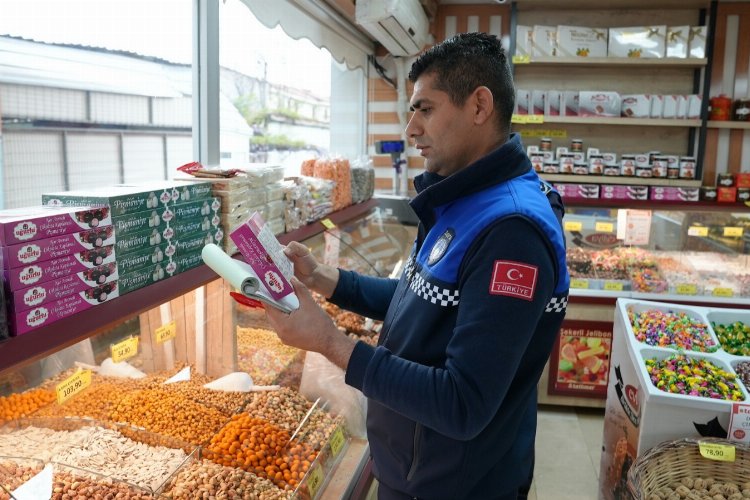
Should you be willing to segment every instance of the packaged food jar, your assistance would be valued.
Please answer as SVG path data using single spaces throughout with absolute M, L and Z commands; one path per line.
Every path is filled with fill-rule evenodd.
M 620 174 L 620 167 L 617 165 L 604 165 L 603 170 L 603 175 L 608 176 L 619 176 Z
M 667 171 L 667 178 L 671 179 L 675 179 L 679 178 L 679 163 L 675 162 L 671 162 L 668 164 Z
M 717 176 L 717 186 L 726 187 L 733 187 L 735 184 L 735 178 L 733 174 L 729 173 L 719 173 Z
M 553 174 L 559 173 L 559 166 L 557 161 L 555 160 L 545 160 L 543 166 L 543 172 L 546 173 L 555 173 Z
M 621 175 L 626 176 L 635 176 L 635 155 L 622 155 L 621 159 L 620 170 Z
M 543 155 L 537 154 L 533 154 L 529 157 L 533 168 L 535 172 L 539 173 L 543 171 L 544 158 Z
M 635 171 L 635 176 L 638 177 L 650 178 L 653 175 L 651 166 L 636 166 Z
M 552 149 L 552 142 L 550 138 L 546 137 L 542 137 L 540 141 L 540 148 L 539 146 L 540 151 L 551 151 Z
M 695 170 L 696 166 L 694 157 L 684 156 L 686 157 L 680 157 L 679 178 L 684 179 L 695 179 Z
M 576 163 L 573 167 L 573 174 L 578 175 L 588 175 L 589 173 L 589 166 L 585 163 Z
M 589 159 L 589 173 L 593 175 L 602 175 L 604 172 L 604 162 L 602 154 L 592 154 Z
M 727 96 L 721 93 L 721 95 L 713 97 L 709 100 L 710 106 L 710 112 L 709 119 L 712 120 L 724 121 L 730 119 L 732 104 L 732 100 Z
M 575 163 L 574 154 L 570 153 L 564 153 L 560 155 L 559 162 L 559 173 L 564 174 L 569 174 L 573 173 L 573 167 Z
M 571 144 L 570 151 L 573 152 L 582 152 L 583 150 L 583 141 L 580 139 L 573 139 L 571 140 Z
M 750 121 L 750 99 L 740 99 L 735 102 L 733 117 L 733 120 L 738 121 Z
M 652 165 L 652 176 L 658 178 L 666 178 L 668 174 L 668 166 L 669 164 L 667 156 L 655 156 Z

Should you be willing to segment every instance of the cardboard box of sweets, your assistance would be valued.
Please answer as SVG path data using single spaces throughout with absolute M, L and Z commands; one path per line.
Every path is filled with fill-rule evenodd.
M 42 195 L 42 204 L 51 206 L 86 205 L 103 207 L 109 206 L 113 217 L 136 212 L 142 212 L 160 207 L 162 205 L 174 205 L 180 202 L 192 201 L 211 197 L 211 184 L 206 182 L 163 181 L 164 182 L 135 185 L 122 185 L 86 190 L 47 193 Z
M 32 285 L 60 278 L 72 273 L 76 273 L 114 262 L 116 258 L 113 245 L 84 251 L 59 258 L 3 271 L 3 276 L 6 290 L 12 291 L 28 287 Z
M 111 225 L 112 221 L 109 210 L 105 207 L 99 208 L 79 205 L 64 207 L 48 207 L 44 206 L 19 208 L 0 211 L 0 245 L 7 246 L 91 229 L 101 226 Z
M 115 298 L 118 296 L 117 281 L 112 281 L 62 298 L 58 300 L 24 311 L 10 315 L 10 329 L 12 335 L 20 335 L 47 325 Z
M 29 287 L 13 291 L 9 296 L 9 311 L 19 312 L 31 309 L 40 305 L 55 301 L 72 294 L 106 283 L 117 280 L 118 276 L 116 263 L 110 263 L 77 273 L 67 275 L 60 278 L 33 285 Z
M 143 267 L 120 276 L 118 283 L 120 295 L 124 295 L 133 291 L 155 283 L 203 264 L 200 251 L 196 253 L 190 253 L 182 255 L 175 255 L 167 261 Z
M 7 269 L 25 266 L 33 263 L 54 259 L 104 246 L 114 245 L 115 241 L 113 226 L 103 226 L 94 229 L 31 241 L 27 243 L 13 245 L 6 247 L 1 247 L 3 267 Z

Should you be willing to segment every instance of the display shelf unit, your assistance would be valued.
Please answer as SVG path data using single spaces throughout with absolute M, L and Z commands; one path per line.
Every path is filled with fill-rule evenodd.
M 601 208 L 606 208 L 610 209 L 619 208 L 649 209 L 672 210 L 707 210 L 721 212 L 750 212 L 750 205 L 742 203 L 729 203 L 707 202 L 702 201 L 694 202 L 661 201 L 653 200 L 624 200 L 602 199 L 584 199 L 564 200 L 566 207 Z
M 569 124 L 598 125 L 639 126 L 662 127 L 699 127 L 702 121 L 698 119 L 665 119 L 643 118 L 603 117 L 587 117 L 565 116 L 544 116 L 544 123 Z
M 732 121 L 718 121 L 708 120 L 707 123 L 707 128 L 722 129 L 750 130 L 750 122 Z
M 41 358 L 115 326 L 130 318 L 172 299 L 185 294 L 219 278 L 206 264 L 192 269 L 79 313 L 60 320 L 23 335 L 9 338 L 0 344 L 0 374 L 27 363 Z M 363 215 L 378 206 L 378 202 L 373 199 L 330 214 L 326 217 L 332 222 L 337 225 Z M 321 222 L 317 221 L 290 232 L 278 236 L 279 241 L 285 244 L 291 241 L 304 240 L 326 230 Z
M 701 68 L 707 64 L 707 59 L 703 58 L 626 58 L 604 57 L 535 57 L 526 62 L 519 62 L 513 63 L 517 66 L 525 64 L 532 66 L 562 66 L 569 67 L 573 66 L 588 67 L 672 67 Z
M 673 179 L 628 177 L 618 176 L 585 175 L 565 174 L 550 174 L 542 173 L 541 176 L 549 182 L 572 183 L 583 183 L 621 185 L 663 186 L 672 187 L 701 187 L 701 180 Z

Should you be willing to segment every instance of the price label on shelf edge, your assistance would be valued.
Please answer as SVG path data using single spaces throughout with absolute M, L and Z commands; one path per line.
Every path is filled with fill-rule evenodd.
M 335 229 L 336 227 L 336 225 L 328 218 L 326 218 L 321 220 L 321 224 L 327 229 Z
M 91 382 L 91 370 L 80 370 L 56 386 L 56 394 L 58 404 L 63 404 L 81 392 L 89 386 Z
M 174 320 L 156 329 L 154 333 L 156 342 L 160 344 L 172 339 L 176 338 L 176 323 Z
M 693 284 L 676 284 L 676 290 L 677 294 L 682 295 L 697 295 L 697 286 Z
M 707 227 L 697 226 L 692 226 L 688 228 L 688 235 L 691 236 L 705 237 L 708 236 L 708 229 Z
M 137 354 L 139 337 L 134 337 L 132 336 L 122 341 L 111 345 L 111 353 L 112 361 L 116 363 L 133 357 Z
M 589 287 L 589 281 L 585 279 L 571 279 L 570 282 L 570 288 L 583 289 L 588 289 Z
M 743 227 L 725 227 L 723 230 L 723 235 L 726 237 L 742 237 L 743 235 Z
M 605 222 L 596 222 L 595 225 L 595 231 L 605 233 L 613 233 L 614 231 L 614 225 L 613 223 Z
M 310 475 L 307 482 L 311 499 L 312 498 L 315 499 L 323 483 L 324 477 L 322 470 L 319 464 L 315 464 L 312 468 L 309 473 Z
M 524 129 L 519 132 L 522 137 L 539 137 L 562 138 L 567 138 L 567 131 L 562 129 Z
M 581 231 L 583 227 L 583 223 L 579 221 L 568 221 L 564 222 L 564 230 L 567 231 Z
M 532 61 L 531 60 L 529 55 L 513 55 L 512 60 L 513 64 L 528 64 Z
M 727 445 L 714 443 L 699 442 L 699 450 L 701 455 L 705 458 L 718 461 L 731 462 L 735 462 L 735 447 L 731 445 Z
M 712 295 L 718 297 L 733 297 L 734 293 L 733 289 L 729 288 L 726 288 L 718 287 L 713 289 Z
M 622 291 L 623 289 L 623 284 L 622 282 L 612 281 L 605 281 L 604 286 L 604 290 L 613 291 Z
M 346 441 L 342 430 L 339 425 L 333 433 L 330 440 L 331 449 L 333 457 L 337 457 L 342 450 L 344 446 Z

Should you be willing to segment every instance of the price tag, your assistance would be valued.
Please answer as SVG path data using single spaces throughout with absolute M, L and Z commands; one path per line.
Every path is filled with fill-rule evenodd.
M 321 220 L 321 224 L 327 229 L 332 229 L 336 228 L 336 225 L 328 218 L 326 218 Z
M 723 231 L 723 235 L 726 237 L 742 237 L 743 233 L 743 228 L 741 227 L 725 227 Z
M 62 404 L 69 400 L 89 386 L 91 382 L 91 370 L 80 370 L 56 386 L 57 400 L 58 404 Z
M 544 122 L 544 116 L 542 115 L 529 115 L 528 114 L 526 123 L 533 124 L 543 124 Z
M 735 461 L 735 447 L 731 445 L 727 445 L 712 443 L 699 442 L 699 448 L 701 455 L 705 458 L 718 461 L 733 462 Z
M 311 498 L 315 499 L 323 483 L 324 477 L 322 470 L 319 464 L 316 464 L 310 471 L 310 475 L 307 482 Z
M 707 227 L 695 226 L 691 226 L 688 230 L 688 235 L 691 236 L 697 236 L 704 237 L 708 236 L 708 229 Z
M 595 229 L 597 232 L 610 233 L 614 232 L 614 225 L 613 223 L 603 222 L 596 222 L 595 225 Z
M 605 281 L 604 286 L 604 290 L 613 291 L 622 291 L 623 289 L 623 284 L 622 282 L 612 281 Z
M 697 286 L 693 284 L 676 284 L 676 290 L 677 294 L 684 295 L 697 295 Z
M 345 438 L 341 427 L 337 427 L 337 428 L 332 435 L 330 441 L 331 449 L 333 457 L 337 457 L 342 450 L 345 444 Z
M 132 337 L 132 336 L 116 344 L 111 344 L 111 353 L 112 361 L 116 363 L 133 357 L 137 354 L 139 337 Z
M 564 229 L 567 231 L 581 231 L 583 227 L 583 226 L 582 222 L 578 221 L 567 221 L 565 222 L 564 223 Z
M 570 282 L 570 288 L 583 289 L 588 289 L 589 287 L 589 281 L 585 279 L 571 279 Z
M 163 343 L 176 337 L 176 323 L 174 320 L 160 327 L 155 330 L 155 339 L 158 344 Z
M 528 115 L 524 115 L 514 114 L 512 116 L 511 123 L 518 124 L 524 124 L 528 123 Z
M 712 294 L 713 296 L 722 297 L 733 297 L 734 294 L 732 289 L 730 288 L 724 288 L 718 287 L 713 290 Z
M 562 138 L 567 138 L 567 131 L 560 129 L 538 129 L 527 129 L 521 130 L 520 135 L 523 137 L 539 137 Z
M 529 64 L 531 60 L 529 55 L 513 55 L 512 60 L 513 64 Z

